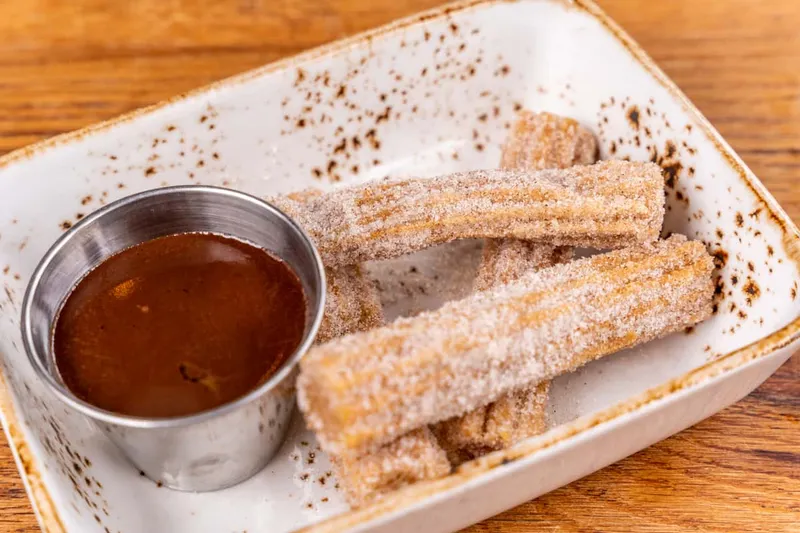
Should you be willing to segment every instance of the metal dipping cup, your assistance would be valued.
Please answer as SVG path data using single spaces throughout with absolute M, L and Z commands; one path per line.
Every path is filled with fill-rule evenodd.
M 174 489 L 186 491 L 211 491 L 225 488 L 246 480 L 264 468 L 282 444 L 291 420 L 295 403 L 295 384 L 298 362 L 312 344 L 323 316 L 326 282 L 321 259 L 310 239 L 298 225 L 275 207 L 255 197 L 228 189 L 200 186 L 179 186 L 147 191 L 117 201 L 87 216 L 65 233 L 49 250 L 36 268 L 26 292 L 22 310 L 21 329 L 27 354 L 38 375 L 63 402 L 91 419 L 118 446 L 134 465 L 150 478 Z M 305 293 L 307 308 L 304 336 L 298 348 L 267 382 L 232 402 L 194 415 L 168 418 L 145 418 L 122 415 L 97 408 L 72 394 L 60 378 L 53 352 L 53 330 L 60 308 L 74 287 L 87 273 L 113 254 L 140 243 L 159 237 L 190 232 L 206 232 L 235 238 L 265 249 L 287 263 L 300 279 Z

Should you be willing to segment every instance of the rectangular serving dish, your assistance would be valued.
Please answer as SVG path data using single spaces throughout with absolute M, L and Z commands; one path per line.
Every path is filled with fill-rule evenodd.
M 0 409 L 4 426 L 41 525 L 47 531 L 327 531 L 450 531 L 480 520 L 584 476 L 694 424 L 746 395 L 780 366 L 798 346 L 798 230 L 768 192 L 700 113 L 629 37 L 590 2 L 549 0 L 486 1 L 453 4 L 253 71 L 144 110 L 15 152 L 0 159 L 0 363 Z M 402 175 L 428 175 L 497 165 L 500 145 L 516 110 L 523 107 L 575 117 L 597 133 L 603 156 L 655 161 L 665 170 L 668 211 L 665 229 L 706 241 L 719 266 L 715 317 L 694 329 L 599 361 L 554 382 L 548 433 L 465 465 L 447 478 L 410 487 L 366 509 L 350 512 L 338 494 L 326 460 L 298 415 L 284 448 L 266 470 L 240 486 L 214 493 L 190 494 L 169 491 L 139 475 L 90 423 L 58 403 L 35 378 L 21 347 L 18 312 L 28 278 L 43 253 L 58 235 L 87 212 L 124 195 L 158 186 L 193 183 L 230 186 L 260 195 Z M 390 313 L 434 305 L 465 290 L 476 247 L 466 242 L 372 268 L 387 286 L 404 278 L 406 293 L 384 293 Z M 426 289 L 439 278 L 433 295 Z

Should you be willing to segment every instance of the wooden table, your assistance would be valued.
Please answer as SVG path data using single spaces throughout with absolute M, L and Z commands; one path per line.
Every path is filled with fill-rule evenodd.
M 291 2 L 192 0 L 119 2 L 94 0 L 7 0 L 0 7 L 0 153 L 128 111 L 203 84 L 438 4 L 437 0 L 295 0 Z M 693 428 L 598 473 L 472 527 L 471 532 L 572 531 L 800 532 L 800 358 L 795 357 L 745 400 Z M 800 28 L 800 3 L 796 0 L 670 0 L 666 1 L 600 0 L 601 5 L 634 36 L 707 116 L 770 189 L 795 220 L 800 219 Z M 6 444 L 0 444 L 0 531 L 31 532 L 37 526 Z

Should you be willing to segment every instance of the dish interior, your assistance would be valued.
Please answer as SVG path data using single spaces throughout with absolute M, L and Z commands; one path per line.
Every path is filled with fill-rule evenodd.
M 218 493 L 186 494 L 167 490 L 142 477 L 92 425 L 56 401 L 33 376 L 20 343 L 19 310 L 28 278 L 48 246 L 77 219 L 116 198 L 154 187 L 193 183 L 232 187 L 263 196 L 311 187 L 327 188 L 391 176 L 426 176 L 497 165 L 502 141 L 517 109 L 546 110 L 578 119 L 597 134 L 603 157 L 655 161 L 665 170 L 668 208 L 665 232 L 679 232 L 707 243 L 719 266 L 716 316 L 694 329 L 596 362 L 554 381 L 549 409 L 550 426 L 563 424 L 626 399 L 772 333 L 797 317 L 798 272 L 784 245 L 796 237 L 753 190 L 727 154 L 680 98 L 656 79 L 599 20 L 581 8 L 552 0 L 478 5 L 442 15 L 269 67 L 132 118 L 39 150 L 31 157 L 11 158 L 0 164 L 0 274 L 5 289 L 0 295 L 0 347 L 3 374 L 14 403 L 13 418 L 4 404 L 6 420 L 24 437 L 37 477 L 50 495 L 65 529 L 79 531 L 288 531 L 347 510 L 336 491 L 327 460 L 298 416 L 280 453 L 262 473 L 238 486 Z M 466 293 L 480 244 L 465 241 L 370 267 L 382 282 L 388 315 L 393 316 Z

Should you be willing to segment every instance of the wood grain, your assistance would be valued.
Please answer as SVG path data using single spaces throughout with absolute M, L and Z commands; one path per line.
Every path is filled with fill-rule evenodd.
M 316 0 L 158 1 L 118 2 L 98 0 L 8 0 L 0 5 L 0 153 L 134 109 L 195 87 L 435 5 L 436 0 Z M 470 528 L 470 532 L 574 531 L 767 532 L 800 532 L 800 359 L 794 358 L 745 400 L 693 428 L 591 476 Z M 796 220 L 800 217 L 800 191 L 795 180 L 800 171 L 800 2 L 793 0 L 672 0 L 665 2 L 600 0 L 601 6 L 634 36 L 709 118 Z M 0 445 L 0 531 L 31 532 L 37 527 L 6 444 Z

